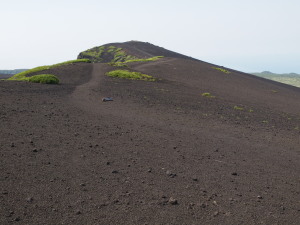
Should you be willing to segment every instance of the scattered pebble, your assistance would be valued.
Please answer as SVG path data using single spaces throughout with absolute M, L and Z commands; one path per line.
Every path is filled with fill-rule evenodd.
M 217 212 L 216 210 L 213 214 L 214 217 L 218 216 L 219 214 L 218 210 Z
M 112 173 L 116 174 L 119 173 L 117 170 L 113 170 Z
M 33 197 L 29 197 L 25 200 L 29 203 L 33 202 Z
M 263 197 L 259 195 L 256 197 L 259 199 L 263 199 Z
M 200 207 L 205 208 L 207 207 L 207 204 L 203 203 L 200 205 Z
M 176 173 L 172 173 L 171 171 L 167 170 L 166 173 L 169 177 L 173 178 L 177 176 Z
M 235 176 L 239 175 L 235 172 L 231 173 L 231 175 Z
M 191 179 L 194 181 L 198 181 L 198 178 L 194 177 Z
M 177 205 L 178 203 L 177 199 L 176 199 L 172 197 L 170 197 L 168 202 L 172 205 Z

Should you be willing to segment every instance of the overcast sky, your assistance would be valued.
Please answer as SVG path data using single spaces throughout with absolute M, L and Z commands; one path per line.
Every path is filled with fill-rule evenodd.
M 266 70 L 279 73 L 290 72 L 300 73 L 300 0 L 294 0 L 102 0 L 0 0 L 0 19 L 1 23 L 0 48 L 0 69 L 30 68 L 42 65 L 47 65 L 77 58 L 78 53 L 89 48 L 113 42 L 121 42 L 133 40 L 144 41 L 205 61 L 246 72 L 256 72 Z

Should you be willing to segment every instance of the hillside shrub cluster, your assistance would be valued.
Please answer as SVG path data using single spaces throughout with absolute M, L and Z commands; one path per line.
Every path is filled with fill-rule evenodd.
M 41 75 L 36 75 L 29 77 L 28 76 L 28 81 L 31 82 L 35 83 L 52 84 L 57 84 L 59 83 L 59 79 L 54 75 L 50 74 L 39 74 Z
M 152 81 L 156 81 L 157 79 L 149 75 L 143 74 L 139 72 L 133 72 L 126 70 L 113 70 L 115 71 L 111 71 L 105 74 L 108 75 L 106 76 L 121 78 L 126 79 L 137 80 Z
M 222 72 L 228 74 L 231 72 L 225 69 L 216 67 L 211 67 L 214 69 Z
M 42 66 L 27 70 L 17 74 L 9 78 L 8 79 L 8 80 L 19 81 L 26 81 L 38 83 L 57 84 L 59 83 L 59 79 L 55 76 L 50 74 L 42 74 L 31 76 L 30 75 L 34 73 L 36 73 L 58 67 L 75 63 L 90 63 L 92 62 L 88 59 L 79 59 L 75 60 L 71 60 L 56 64 L 47 66 Z

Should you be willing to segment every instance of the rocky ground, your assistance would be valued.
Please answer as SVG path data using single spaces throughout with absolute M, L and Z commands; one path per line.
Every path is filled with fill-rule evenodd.
M 103 74 L 113 68 L 105 64 L 76 64 L 54 69 L 50 72 L 60 77 L 61 85 L 48 85 L 19 82 L 0 81 L 0 119 L 1 123 L 0 138 L 1 159 L 0 170 L 0 224 L 200 224 L 300 224 L 300 218 L 300 147 L 299 129 L 300 125 L 300 89 L 234 71 L 229 74 L 213 69 L 211 64 L 187 59 L 165 58 L 158 61 L 132 64 L 132 69 L 158 77 L 160 81 L 152 82 L 126 80 L 108 77 Z M 114 101 L 102 102 L 102 97 L 113 97 Z M 214 97 L 204 97 L 201 93 L 211 93 Z

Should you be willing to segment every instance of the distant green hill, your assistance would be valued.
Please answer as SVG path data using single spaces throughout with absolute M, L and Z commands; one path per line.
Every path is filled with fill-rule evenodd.
M 14 75 L 27 70 L 28 69 L 17 69 L 13 70 L 0 70 L 0 79 L 7 79 L 13 76 Z
M 26 69 L 16 69 L 14 70 L 0 70 L 0 74 L 12 74 L 12 75 L 28 70 Z
M 299 87 L 300 87 L 300 74 L 293 73 L 283 74 L 278 74 L 267 71 L 263 71 L 265 72 L 257 73 L 251 73 L 254 75 L 268 79 L 273 80 L 278 82 L 283 83 L 294 86 Z

